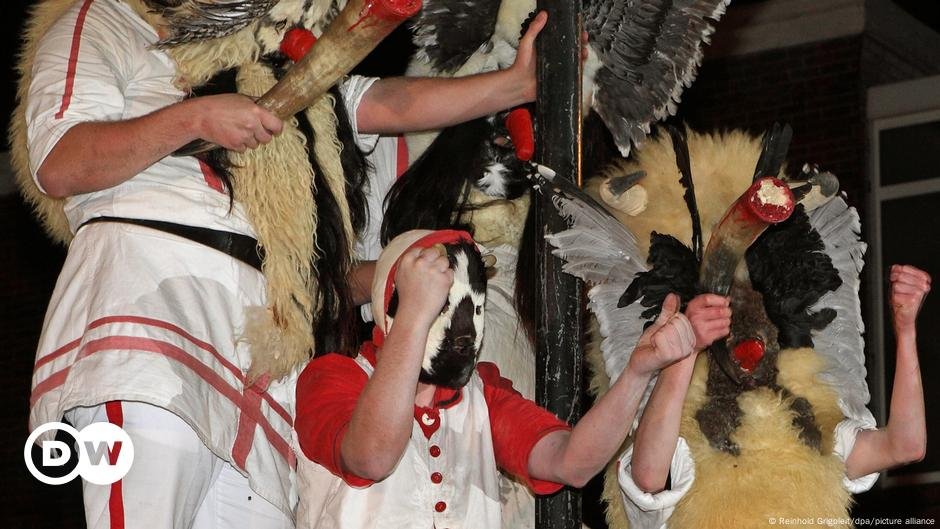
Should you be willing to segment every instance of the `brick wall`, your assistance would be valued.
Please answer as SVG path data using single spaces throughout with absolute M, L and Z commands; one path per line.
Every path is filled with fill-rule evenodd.
M 767 129 L 776 121 L 789 123 L 795 129 L 789 159 L 791 168 L 796 169 L 808 162 L 815 163 L 838 176 L 852 203 L 859 204 L 863 201 L 864 155 L 864 123 L 863 92 L 859 87 L 862 37 L 856 36 L 743 56 L 722 58 L 704 63 L 696 83 L 684 93 L 680 116 L 696 129 L 743 128 L 757 133 Z

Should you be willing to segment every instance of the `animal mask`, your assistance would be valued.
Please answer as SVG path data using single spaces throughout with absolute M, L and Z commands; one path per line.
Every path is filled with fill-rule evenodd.
M 398 306 L 398 295 L 394 285 L 394 279 L 400 257 L 411 248 L 435 248 L 446 254 L 454 274 L 454 281 L 443 309 L 429 330 L 419 381 L 426 383 L 456 389 L 463 387 L 469 380 L 478 359 L 483 336 L 486 277 L 484 262 L 477 246 L 466 232 L 448 230 L 438 231 L 414 230 L 402 234 L 391 241 L 378 259 L 372 291 L 373 313 L 377 326 L 377 336 L 380 342 L 392 327 Z

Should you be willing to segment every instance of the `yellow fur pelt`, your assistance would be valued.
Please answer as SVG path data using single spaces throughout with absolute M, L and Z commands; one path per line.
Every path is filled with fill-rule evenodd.
M 843 486 L 844 464 L 832 453 L 834 428 L 842 419 L 835 392 L 818 378 L 823 360 L 812 349 L 789 349 L 781 351 L 777 360 L 779 383 L 810 402 L 823 437 L 821 454 L 800 441 L 787 400 L 765 388 L 742 393 L 737 400 L 743 412 L 742 424 L 732 436 L 742 450 L 738 457 L 713 449 L 700 431 L 694 414 L 704 405 L 708 358 L 706 354 L 699 355 L 682 414 L 680 434 L 688 442 L 695 464 L 696 477 L 693 486 L 677 506 L 666 526 L 673 529 L 764 528 L 771 517 L 815 521 L 818 517 L 846 519 L 851 498 Z M 649 201 L 644 212 L 633 216 L 616 210 L 610 211 L 636 235 L 642 254 L 647 255 L 652 231 L 672 235 L 688 246 L 691 240 L 691 223 L 670 137 L 662 135 L 634 151 L 634 158 L 617 162 L 586 184 L 590 193 L 601 201 L 599 190 L 606 178 L 642 170 L 646 173 L 639 182 L 648 192 Z M 750 185 L 760 150 L 760 139 L 739 131 L 716 134 L 700 134 L 688 130 L 688 143 L 698 206 L 706 244 L 713 228 L 731 203 Z M 606 470 L 604 491 L 609 525 L 614 529 L 629 527 L 617 477 L 619 453 Z M 596 395 L 606 393 L 610 383 L 600 349 L 599 330 L 594 322 L 588 356 L 592 370 L 591 389 Z
M 308 147 L 295 119 L 285 121 L 283 133 L 268 144 L 242 154 L 233 153 L 233 191 L 246 213 L 266 254 L 262 269 L 267 281 L 267 307 L 249 307 L 245 334 L 237 338 L 250 344 L 252 359 L 249 375 L 252 380 L 267 374 L 277 380 L 308 360 L 314 345 L 312 330 L 321 302 L 317 289 L 315 261 L 318 257 L 315 236 L 317 226 L 316 207 L 311 191 L 314 177 L 307 155 Z M 239 67 L 237 82 L 239 92 L 251 96 L 260 96 L 275 84 L 274 75 L 257 60 L 263 54 L 273 51 L 290 24 L 261 26 L 258 21 L 234 34 L 213 40 L 180 45 L 166 50 L 177 66 L 179 74 L 176 84 L 184 90 L 203 84 L 220 70 Z M 62 208 L 65 201 L 50 198 L 40 192 L 31 178 L 27 158 L 25 103 L 37 43 L 50 26 L 78 0 L 46 0 L 35 7 L 26 32 L 24 50 L 20 59 L 19 102 L 10 131 L 15 171 L 20 189 L 54 239 L 66 243 L 72 238 Z M 342 222 L 350 255 L 354 238 L 340 157 L 341 145 L 337 137 L 332 97 L 323 96 L 305 111 L 317 138 L 315 153 L 329 188 L 315 192 L 332 192 L 343 215 Z M 310 26 L 326 11 L 329 1 L 312 2 L 305 13 L 300 0 L 282 0 L 272 11 L 279 9 Z M 167 31 L 159 17 L 140 0 L 124 0 L 160 33 Z M 347 271 L 352 263 L 330 263 Z

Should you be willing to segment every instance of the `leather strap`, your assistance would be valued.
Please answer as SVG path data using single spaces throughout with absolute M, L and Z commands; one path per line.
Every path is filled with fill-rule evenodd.
M 261 272 L 264 255 L 264 249 L 258 245 L 257 240 L 247 235 L 228 232 L 201 227 L 195 227 L 162 221 L 105 216 L 99 216 L 91 219 L 82 224 L 80 228 L 90 224 L 105 222 L 112 222 L 136 225 L 153 229 L 181 237 L 224 253 L 254 268 Z

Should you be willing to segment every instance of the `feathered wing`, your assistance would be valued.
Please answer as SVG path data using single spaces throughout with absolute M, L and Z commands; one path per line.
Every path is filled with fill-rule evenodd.
M 646 321 L 640 314 L 645 309 L 638 303 L 618 308 L 618 301 L 637 274 L 648 268 L 637 245 L 634 235 L 622 224 L 588 196 L 575 188 L 562 190 L 549 184 L 540 186 L 540 190 L 549 197 L 561 216 L 570 222 L 570 228 L 555 234 L 550 234 L 545 237 L 554 248 L 553 254 L 565 261 L 563 270 L 587 282 L 591 287 L 588 293 L 590 309 L 598 319 L 602 338 L 601 349 L 607 374 L 613 382 L 622 372 L 642 332 Z
M 440 73 L 452 73 L 459 68 L 482 46 L 486 45 L 494 32 L 501 1 L 497 0 L 425 0 L 422 9 L 413 21 L 414 43 L 417 47 L 416 60 L 427 63 L 433 71 Z
M 840 408 L 847 417 L 858 418 L 869 414 L 866 408 L 870 395 L 866 380 L 863 333 L 864 329 L 859 298 L 860 274 L 864 264 L 863 256 L 867 246 L 860 238 L 860 222 L 856 210 L 849 207 L 841 197 L 837 197 L 810 213 L 810 224 L 817 230 L 825 245 L 825 249 L 843 282 L 839 288 L 824 295 L 812 309 L 830 308 L 836 310 L 836 317 L 826 328 L 813 336 L 815 350 L 825 359 L 826 367 L 820 376 L 838 393 Z
M 691 85 L 702 57 L 702 45 L 707 42 L 713 30 L 710 20 L 717 20 L 724 12 L 729 0 L 584 0 L 584 26 L 589 36 L 591 57 L 585 69 L 588 73 L 595 71 L 592 106 L 607 125 L 623 155 L 627 157 L 631 144 L 638 144 L 649 132 L 650 124 L 675 113 L 682 89 Z
M 179 4 L 168 7 L 158 7 L 159 2 L 150 2 L 165 20 L 173 34 L 157 43 L 160 46 L 173 46 L 190 42 L 222 37 L 235 33 L 262 17 L 277 4 L 279 0 L 186 0 Z

